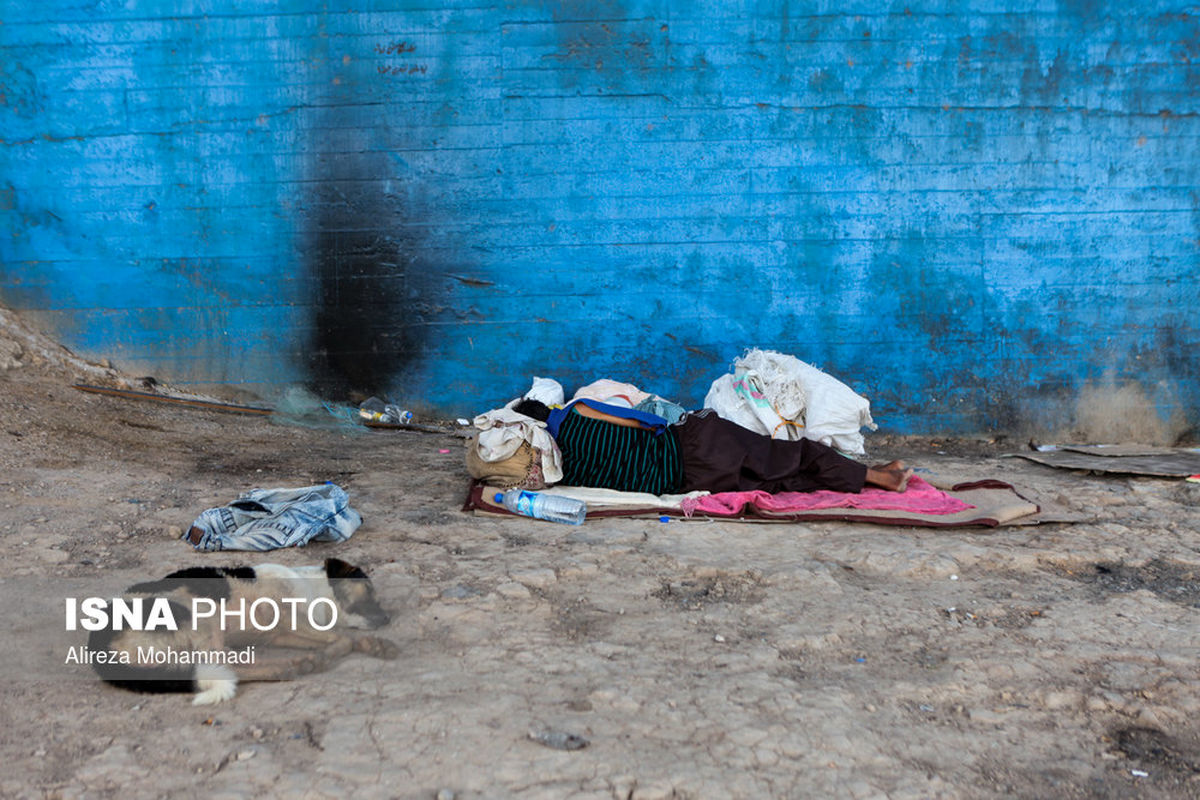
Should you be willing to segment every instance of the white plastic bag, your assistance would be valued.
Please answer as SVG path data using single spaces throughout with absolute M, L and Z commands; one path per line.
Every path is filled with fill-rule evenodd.
M 537 400 L 549 407 L 554 407 L 563 405 L 565 397 L 564 390 L 560 383 L 553 379 L 534 376 L 531 387 L 524 396 L 525 399 Z

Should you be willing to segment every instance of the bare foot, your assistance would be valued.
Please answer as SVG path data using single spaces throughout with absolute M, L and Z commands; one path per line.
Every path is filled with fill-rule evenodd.
M 866 483 L 891 491 L 898 492 L 904 492 L 914 471 L 905 465 L 903 461 L 896 460 L 886 464 L 869 467 L 867 471 Z

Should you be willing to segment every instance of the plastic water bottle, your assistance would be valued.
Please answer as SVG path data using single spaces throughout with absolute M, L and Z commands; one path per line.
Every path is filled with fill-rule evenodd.
M 578 499 L 514 489 L 496 493 L 495 500 L 511 512 L 539 519 L 578 525 L 582 524 L 586 515 L 586 504 Z
M 382 421 L 385 408 L 383 401 L 376 397 L 371 397 L 361 403 L 359 409 L 359 415 L 364 419 L 370 421 Z
M 360 405 L 359 414 L 365 420 L 387 424 L 408 424 L 412 422 L 413 416 L 411 412 L 403 409 L 394 404 L 386 404 L 377 397 L 370 397 Z
M 384 414 L 381 421 L 394 424 L 410 424 L 414 416 L 410 411 L 402 409 L 398 406 L 393 404 L 386 404 L 384 410 Z

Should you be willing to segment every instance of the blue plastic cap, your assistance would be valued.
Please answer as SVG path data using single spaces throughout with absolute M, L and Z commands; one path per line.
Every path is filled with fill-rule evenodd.
M 502 492 L 497 492 L 494 498 L 495 502 L 502 503 L 504 496 Z

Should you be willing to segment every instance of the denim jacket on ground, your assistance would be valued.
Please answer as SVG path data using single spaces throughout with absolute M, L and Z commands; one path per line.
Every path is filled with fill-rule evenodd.
M 201 551 L 234 550 L 264 551 L 291 546 L 302 546 L 311 541 L 339 542 L 347 540 L 361 524 L 363 518 L 350 506 L 348 494 L 336 484 L 328 483 L 301 488 L 257 489 L 244 494 L 227 506 L 208 509 L 201 513 L 183 538 Z

